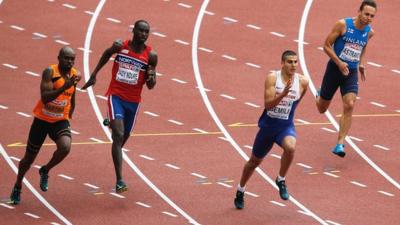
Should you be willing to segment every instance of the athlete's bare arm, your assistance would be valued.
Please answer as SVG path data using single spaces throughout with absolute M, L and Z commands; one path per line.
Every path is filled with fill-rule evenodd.
M 99 61 L 91 75 L 89 79 L 86 83 L 82 88 L 82 89 L 86 89 L 96 83 L 96 78 L 97 74 L 101 69 L 109 60 L 112 55 L 120 51 L 122 47 L 122 40 L 118 39 L 119 40 L 114 41 L 111 47 L 107 48 L 103 53 Z
M 366 50 L 368 43 L 367 41 L 367 43 L 364 47 L 361 53 L 359 65 L 359 69 L 361 77 L 361 80 L 364 81 L 366 80 L 366 73 L 364 63 L 364 58 Z M 373 30 L 371 28 L 371 30 L 368 34 L 368 40 L 370 40 L 374 35 L 375 34 Z
M 299 75 L 299 78 L 301 90 L 301 96 L 299 100 L 300 102 L 301 100 L 304 96 L 306 93 L 308 89 L 309 82 L 308 78 L 303 75 Z
M 277 105 L 278 105 L 282 98 L 288 94 L 293 82 L 291 78 L 286 85 L 282 93 L 276 95 L 276 90 L 275 86 L 277 77 L 275 73 L 271 73 L 267 75 L 267 77 L 265 83 L 264 101 L 265 109 L 269 110 L 273 108 Z
M 146 72 L 147 74 L 146 85 L 148 88 L 149 89 L 153 89 L 156 84 L 156 68 L 158 61 L 158 57 L 156 52 L 155 51 L 151 51 L 149 54 L 149 57 L 148 68 Z
M 333 48 L 333 45 L 337 38 L 345 33 L 346 29 L 346 25 L 344 19 L 342 19 L 335 23 L 335 24 L 332 30 L 329 34 L 326 39 L 323 47 L 325 52 L 333 61 L 338 66 L 340 71 L 345 75 L 349 75 L 349 71 L 347 63 L 346 63 L 339 59 L 339 58 L 336 54 Z

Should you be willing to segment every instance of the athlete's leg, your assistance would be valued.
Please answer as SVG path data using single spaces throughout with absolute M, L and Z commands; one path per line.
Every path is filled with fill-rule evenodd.
M 343 144 L 346 136 L 351 126 L 352 118 L 353 111 L 356 100 L 356 94 L 351 92 L 346 94 L 342 97 L 343 107 L 343 111 L 339 124 L 340 126 L 338 138 L 338 144 Z
M 71 137 L 68 135 L 62 135 L 56 139 L 56 144 L 57 148 L 52 157 L 48 163 L 42 167 L 47 173 L 54 167 L 58 164 L 70 153 L 71 145 Z
M 19 166 L 17 178 L 15 185 L 16 188 L 20 189 L 22 185 L 22 181 L 26 173 L 30 168 L 32 164 L 37 156 L 42 145 L 47 135 L 47 128 L 44 121 L 39 120 L 35 118 L 31 126 L 27 143 L 26 151 L 24 155 L 24 156 L 19 163 Z
M 130 135 L 134 127 L 139 109 L 140 104 L 139 103 L 135 103 L 131 102 L 125 105 L 124 127 L 124 134 L 122 146 L 124 146 Z
M 254 171 L 260 164 L 263 160 L 263 158 L 258 158 L 252 154 L 250 158 L 246 163 L 243 169 L 242 175 L 240 181 L 240 185 L 241 187 L 245 187 L 246 184 L 252 175 Z
M 116 177 L 117 181 L 118 181 L 122 179 L 122 147 L 124 140 L 124 124 L 123 119 L 115 119 L 111 121 L 112 137 L 113 142 L 112 145 L 112 153 L 113 161 L 115 169 Z
M 283 139 L 282 144 L 283 152 L 281 160 L 281 164 L 279 172 L 279 176 L 284 177 L 286 176 L 290 166 L 294 158 L 296 142 L 296 138 L 293 136 L 287 136 Z
M 319 93 L 316 98 L 316 104 L 317 108 L 320 113 L 323 113 L 328 109 L 332 99 L 339 86 L 341 80 L 343 75 L 342 75 L 340 71 L 334 62 L 330 60 L 327 65 Z

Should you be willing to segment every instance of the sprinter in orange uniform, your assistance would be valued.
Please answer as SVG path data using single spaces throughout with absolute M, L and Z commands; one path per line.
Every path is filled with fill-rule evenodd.
M 40 168 L 39 172 L 40 176 L 40 187 L 42 191 L 48 191 L 48 174 L 51 169 L 62 161 L 67 156 L 70 151 L 71 145 L 71 133 L 69 121 L 72 117 L 75 106 L 75 94 L 76 86 L 81 78 L 78 74 L 78 71 L 73 67 L 75 59 L 75 52 L 71 47 L 65 46 L 59 52 L 58 59 L 59 63 L 50 66 L 43 71 L 40 87 L 41 98 L 37 103 L 33 111 L 34 115 L 34 119 L 30 129 L 25 155 L 20 162 L 17 178 L 11 194 L 10 199 L 12 204 L 19 204 L 22 185 L 22 180 L 34 161 L 47 135 L 56 143 L 57 148 L 49 162 Z

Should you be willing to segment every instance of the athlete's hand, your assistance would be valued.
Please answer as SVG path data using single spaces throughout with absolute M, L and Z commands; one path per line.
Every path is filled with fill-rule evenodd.
M 78 83 L 81 78 L 81 76 L 73 75 L 75 76 L 73 76 L 70 78 L 65 78 L 65 82 L 63 86 L 65 90 L 68 89 L 77 83 Z
M 95 84 L 96 82 L 96 76 L 92 75 L 91 75 L 89 79 L 84 85 L 84 86 L 80 89 L 85 90 L 89 87 Z
M 284 95 L 284 96 L 288 95 L 289 91 L 290 93 L 290 88 L 291 88 L 293 83 L 293 79 L 291 77 L 287 82 L 285 87 L 283 91 Z
M 341 61 L 338 66 L 339 68 L 339 69 L 344 76 L 348 76 L 349 75 L 349 71 L 348 64 L 344 62 Z
M 361 79 L 362 81 L 366 81 L 366 73 L 364 65 L 359 65 L 359 70 L 361 75 Z

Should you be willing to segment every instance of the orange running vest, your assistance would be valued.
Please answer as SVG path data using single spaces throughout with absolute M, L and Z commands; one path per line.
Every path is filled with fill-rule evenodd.
M 73 94 L 75 90 L 74 86 L 72 86 L 66 90 L 55 99 L 48 103 L 44 104 L 41 99 L 37 103 L 33 111 L 35 117 L 42 120 L 52 123 L 62 120 L 69 120 L 69 114 L 71 107 L 71 99 Z M 58 68 L 58 64 L 54 64 L 50 66 L 53 72 L 52 77 L 53 85 L 53 89 L 59 89 L 64 85 L 65 81 L 61 75 Z M 72 68 L 69 77 L 71 77 L 78 74 L 76 68 Z

